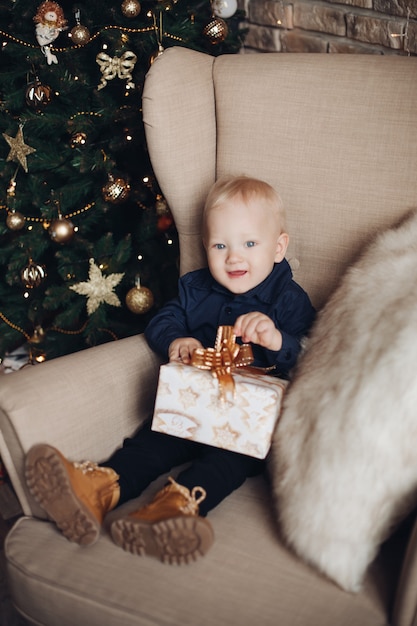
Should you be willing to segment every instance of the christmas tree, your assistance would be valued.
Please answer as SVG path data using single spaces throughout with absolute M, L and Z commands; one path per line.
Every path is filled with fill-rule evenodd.
M 0 212 L 0 359 L 21 345 L 27 345 L 32 361 L 40 361 L 140 332 L 161 305 L 176 294 L 178 249 L 175 227 L 167 204 L 159 189 L 148 157 L 141 114 L 141 98 L 144 79 L 151 63 L 169 46 L 180 45 L 214 55 L 237 52 L 242 44 L 241 18 L 235 0 L 124 0 L 121 4 L 90 0 L 84 3 L 34 2 L 30 0 L 0 0 Z

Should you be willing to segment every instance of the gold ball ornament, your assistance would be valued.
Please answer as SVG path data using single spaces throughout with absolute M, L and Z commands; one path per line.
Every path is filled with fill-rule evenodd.
M 45 266 L 37 264 L 31 259 L 26 268 L 23 269 L 21 273 L 21 279 L 26 288 L 30 288 L 38 287 L 46 277 L 47 275 Z
M 36 77 L 34 81 L 28 84 L 26 91 L 25 98 L 27 105 L 37 111 L 41 110 L 52 101 L 52 90 L 48 85 L 44 85 L 40 82 L 39 78 Z
M 71 38 L 74 44 L 79 45 L 83 45 L 87 44 L 90 40 L 90 33 L 87 27 L 80 24 L 78 24 L 72 28 L 71 33 Z
M 124 179 L 120 178 L 115 178 L 111 175 L 109 175 L 109 180 L 107 184 L 102 188 L 102 192 L 104 200 L 113 204 L 118 204 L 126 201 L 129 195 L 130 191 L 130 186 Z
M 71 240 L 75 232 L 73 223 L 69 220 L 63 217 L 59 217 L 58 219 L 52 221 L 49 227 L 48 231 L 50 236 L 52 240 L 58 243 L 66 243 Z
M 141 10 L 141 3 L 137 0 L 124 0 L 121 6 L 121 10 L 124 16 L 129 18 L 133 18 L 138 16 Z
M 215 45 L 224 41 L 228 34 L 228 27 L 225 21 L 221 18 L 213 16 L 209 23 L 205 27 L 203 30 L 203 34 L 208 38 L 211 44 Z
M 6 219 L 6 224 L 9 229 L 13 231 L 17 231 L 22 229 L 25 224 L 25 218 L 20 212 L 16 211 L 11 211 L 8 215 Z
M 154 298 L 153 294 L 150 289 L 140 286 L 136 286 L 131 289 L 128 292 L 125 299 L 126 305 L 131 312 L 137 314 L 144 314 L 149 311 L 152 307 L 154 303 Z

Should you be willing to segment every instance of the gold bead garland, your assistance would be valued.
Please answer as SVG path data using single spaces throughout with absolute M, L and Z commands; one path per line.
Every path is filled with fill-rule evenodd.
M 112 330 L 104 328 L 98 328 L 97 330 L 100 332 L 107 333 L 112 337 L 114 341 L 118 341 L 119 339 L 119 338 Z
M 22 328 L 17 325 L 13 323 L 0 311 L 0 319 L 1 319 L 10 327 L 14 330 L 15 330 L 21 333 L 27 340 L 28 342 L 30 339 L 30 335 L 23 330 Z
M 91 202 L 81 209 L 79 209 L 70 213 L 63 215 L 62 214 L 62 218 L 69 220 L 86 212 L 95 206 L 95 202 Z M 47 229 L 51 223 L 50 219 L 41 218 L 37 217 L 28 217 L 24 216 L 24 221 L 34 223 L 39 223 L 43 224 L 44 228 Z M 9 208 L 5 205 L 0 205 L 0 209 L 4 209 L 10 214 L 11 212 Z
M 85 322 L 80 329 L 76 330 L 70 330 L 59 328 L 55 326 L 51 326 L 49 330 L 63 334 L 70 335 L 77 335 L 82 333 L 85 329 L 87 325 L 87 322 Z
M 15 324 L 10 320 L 0 311 L 0 319 L 5 323 L 11 328 L 19 332 L 24 336 L 27 341 L 31 341 L 31 336 L 25 330 L 19 326 Z M 82 333 L 85 329 L 87 325 L 87 322 L 85 322 L 80 329 L 74 330 L 63 329 L 52 325 L 49 329 L 51 331 L 58 332 L 62 334 L 71 335 L 77 335 Z M 111 335 L 117 338 L 113 332 L 109 330 L 107 330 Z M 107 329 L 98 329 L 104 331 Z
M 67 47 L 59 48 L 50 45 L 51 52 L 52 51 L 61 53 L 82 48 L 88 45 L 100 36 L 102 32 L 109 30 L 118 30 L 124 33 L 131 34 L 144 34 L 154 32 L 154 26 L 139 28 L 131 28 L 112 25 L 110 25 L 105 27 L 90 37 L 86 43 L 82 43 L 71 45 Z M 0 29 L 0 35 L 13 42 L 27 47 L 33 49 L 38 49 L 38 46 L 18 38 Z M 164 32 L 163 36 L 179 43 L 185 43 L 185 40 L 181 37 L 174 35 L 170 33 Z

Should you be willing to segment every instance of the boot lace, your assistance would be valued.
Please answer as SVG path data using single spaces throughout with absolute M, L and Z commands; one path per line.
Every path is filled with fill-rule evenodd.
M 205 500 L 207 494 L 205 489 L 201 487 L 195 486 L 191 491 L 186 487 L 178 483 L 171 477 L 167 478 L 171 484 L 177 491 L 181 493 L 185 500 L 184 504 L 180 506 L 181 513 L 190 514 L 194 514 L 198 513 L 199 504 Z
M 96 472 L 111 474 L 113 474 L 113 470 L 111 468 L 100 466 L 97 463 L 89 461 L 85 461 L 81 462 L 73 462 L 74 469 L 78 469 L 84 474 L 90 474 Z

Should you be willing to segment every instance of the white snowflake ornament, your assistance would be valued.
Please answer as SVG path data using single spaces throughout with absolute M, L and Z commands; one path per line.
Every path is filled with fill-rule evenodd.
M 94 259 L 90 259 L 89 280 L 72 285 L 69 288 L 79 294 L 87 296 L 87 312 L 89 316 L 97 310 L 101 304 L 105 303 L 117 307 L 121 307 L 121 303 L 118 297 L 114 292 L 114 288 L 119 284 L 125 273 L 116 273 L 104 276 L 100 268 L 95 264 Z

